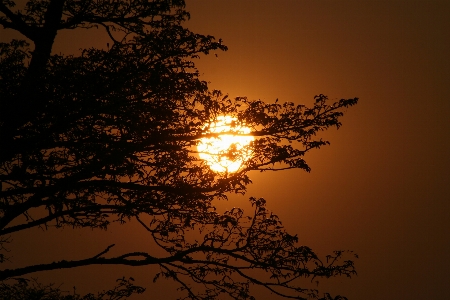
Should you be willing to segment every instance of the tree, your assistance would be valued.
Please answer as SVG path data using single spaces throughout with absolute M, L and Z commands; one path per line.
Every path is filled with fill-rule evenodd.
M 8 237 L 17 232 L 39 226 L 107 228 L 114 220 L 124 223 L 131 219 L 138 220 L 167 255 L 161 258 L 148 253 L 134 252 L 112 257 L 108 253 L 112 245 L 87 259 L 57 261 L 0 271 L 3 288 L 22 293 L 39 290 L 63 300 L 59 290 L 22 281 L 11 283 L 11 279 L 37 272 L 99 264 L 128 265 L 158 265 L 161 269 L 154 277 L 172 278 L 186 294 L 186 299 L 219 299 L 223 293 L 235 299 L 252 299 L 250 285 L 259 285 L 282 297 L 301 299 L 312 297 L 323 299 L 344 299 L 299 286 L 298 278 L 324 278 L 355 274 L 353 261 L 341 250 L 321 259 L 307 246 L 297 246 L 298 238 L 286 232 L 277 216 L 266 209 L 264 199 L 249 198 L 255 210 L 247 217 L 239 207 L 222 214 L 215 212 L 213 199 L 226 199 L 228 193 L 245 193 L 250 171 L 269 171 L 297 168 L 310 171 L 303 157 L 309 151 L 329 143 L 316 137 L 317 132 L 341 125 L 342 110 L 357 103 L 358 99 L 343 99 L 330 104 L 325 95 L 315 96 L 315 105 L 309 108 L 291 103 L 271 103 L 239 97 L 232 99 L 216 90 L 209 90 L 206 82 L 201 80 L 193 61 L 201 55 L 217 50 L 227 50 L 226 46 L 212 36 L 193 33 L 181 25 L 189 16 L 183 0 L 86 1 L 70 0 L 30 0 L 22 10 L 15 10 L 13 0 L 0 2 L 0 25 L 18 31 L 34 44 L 32 51 L 26 41 L 16 40 L 0 45 L 0 174 L 0 231 L 2 247 L 7 247 Z M 237 118 L 230 130 L 242 123 L 249 127 L 256 138 L 249 146 L 253 154 L 236 173 L 214 172 L 195 153 L 200 138 L 218 136 L 209 131 L 209 122 L 225 114 Z M 84 49 L 79 56 L 51 54 L 54 40 L 59 30 L 102 27 L 111 40 L 109 49 Z M 115 290 L 127 290 L 130 294 L 143 291 L 124 279 Z M 235 159 L 241 152 L 231 149 L 223 154 Z M 186 232 L 198 232 L 191 241 Z M 86 299 L 74 294 L 73 299 Z

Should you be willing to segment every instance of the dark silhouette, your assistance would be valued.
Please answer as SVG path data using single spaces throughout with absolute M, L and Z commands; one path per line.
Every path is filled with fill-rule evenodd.
M 0 5 L 0 24 L 18 31 L 34 43 L 33 51 L 25 41 L 14 40 L 0 45 L 0 183 L 0 223 L 1 247 L 7 247 L 8 237 L 17 232 L 39 226 L 106 228 L 113 221 L 125 222 L 135 218 L 167 255 L 161 258 L 148 253 L 135 252 L 114 256 L 108 255 L 111 245 L 96 255 L 80 260 L 51 261 L 15 269 L 1 269 L 2 291 L 23 294 L 39 289 L 62 299 L 60 291 L 52 287 L 13 278 L 32 273 L 79 266 L 108 264 L 137 266 L 160 265 L 160 272 L 154 277 L 172 278 L 186 293 L 186 299 L 220 299 L 222 293 L 237 299 L 253 299 L 248 289 L 252 285 L 263 286 L 276 295 L 298 299 L 313 297 L 324 299 L 343 299 L 300 287 L 297 278 L 324 278 L 355 273 L 352 259 L 343 258 L 347 252 L 337 251 L 322 260 L 307 246 L 296 246 L 297 237 L 286 233 L 277 216 L 265 209 L 265 199 L 249 198 L 255 210 L 247 217 L 239 207 L 220 215 L 215 210 L 211 200 L 226 197 L 227 193 L 244 193 L 250 181 L 247 172 L 298 168 L 310 171 L 303 157 L 305 153 L 329 143 L 315 137 L 316 133 L 333 126 L 339 127 L 342 109 L 356 104 L 358 99 L 343 99 L 330 105 L 325 95 L 316 95 L 314 107 L 297 106 L 292 103 L 267 103 L 242 97 L 230 99 L 219 91 L 209 91 L 206 82 L 200 80 L 192 60 L 203 54 L 228 48 L 213 37 L 194 33 L 181 25 L 188 17 L 183 0 L 90 1 L 52 0 L 48 1 L 30 1 L 22 12 L 14 10 L 13 1 L 2 1 Z M 201 137 L 215 135 L 207 132 L 207 123 L 219 115 L 232 115 L 252 129 L 256 140 L 250 145 L 254 155 L 235 173 L 215 173 L 195 155 L 195 146 Z M 103 27 L 111 40 L 105 49 L 84 49 L 79 57 L 50 54 L 58 30 Z M 118 298 L 144 291 L 123 278 L 115 289 Z M 197 232 L 197 240 L 188 240 L 186 231 Z M 240 153 L 224 153 L 234 157 Z M 254 268 L 261 271 L 257 277 Z

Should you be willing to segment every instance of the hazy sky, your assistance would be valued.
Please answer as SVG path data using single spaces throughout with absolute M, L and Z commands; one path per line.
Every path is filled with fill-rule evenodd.
M 352 300 L 407 299 L 441 299 L 447 297 L 450 278 L 450 160 L 448 156 L 450 149 L 450 1 L 337 1 L 279 1 L 210 1 L 188 0 L 188 10 L 192 13 L 188 27 L 194 31 L 222 38 L 229 51 L 199 59 L 198 66 L 205 80 L 211 81 L 210 86 L 233 96 L 246 96 L 267 101 L 288 101 L 310 105 L 317 94 L 326 94 L 332 99 L 360 97 L 360 104 L 349 109 L 343 119 L 343 128 L 322 135 L 331 141 L 331 145 L 309 154 L 306 158 L 312 168 L 312 173 L 297 171 L 250 174 L 254 182 L 245 198 L 235 197 L 220 207 L 248 206 L 246 198 L 250 196 L 267 198 L 269 209 L 275 211 L 291 233 L 299 233 L 300 243 L 312 247 L 320 256 L 337 249 L 352 249 L 360 255 L 356 263 L 358 275 L 352 279 L 340 278 L 322 282 L 318 288 L 345 295 Z M 148 243 L 144 231 L 132 224 L 124 228 L 116 228 L 98 233 L 84 230 L 74 233 L 79 239 L 72 241 L 73 235 L 62 231 L 16 235 L 14 245 L 18 249 L 14 256 L 23 263 L 49 260 L 54 254 L 59 259 L 77 259 L 96 254 L 111 243 L 117 243 L 117 254 L 122 249 L 143 250 Z M 153 268 L 124 268 L 118 271 L 111 267 L 90 267 L 77 270 L 56 271 L 38 276 L 59 283 L 63 280 L 69 290 L 75 284 L 92 289 L 109 287 L 117 276 L 132 276 L 145 286 L 153 277 Z M 143 299 L 166 300 L 171 284 L 150 285 Z M 82 46 L 69 34 L 61 34 L 56 38 L 57 50 L 64 53 Z M 92 45 L 104 48 L 105 40 L 91 38 Z M 273 299 L 270 295 L 259 293 L 256 299 Z M 1 30 L 2 41 L 10 36 Z M 40 249 L 31 256 L 30 249 Z
M 310 174 L 299 171 L 253 175 L 254 183 L 248 194 L 268 199 L 268 206 L 278 214 L 288 229 L 299 234 L 301 242 L 324 254 L 335 249 L 352 249 L 361 256 L 356 265 L 359 275 L 351 280 L 343 279 L 332 280 L 331 288 L 353 299 L 434 299 L 446 297 L 450 276 L 450 170 L 450 141 L 450 1 L 327 1 L 222 1 L 191 1 L 192 22 L 189 28 L 221 37 L 231 50 L 202 62 L 201 70 L 214 88 L 219 88 L 235 96 L 245 95 L 267 101 L 279 100 L 310 104 L 314 95 L 322 93 L 334 99 L 359 97 L 361 102 L 343 117 L 343 128 L 326 133 L 332 144 L 308 156 L 312 170 Z M 322 282 L 322 288 L 330 286 Z

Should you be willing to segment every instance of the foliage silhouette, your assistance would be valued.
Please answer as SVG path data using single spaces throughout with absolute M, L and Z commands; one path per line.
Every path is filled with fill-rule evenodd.
M 313 279 L 355 274 L 352 253 L 337 251 L 322 260 L 307 246 L 297 246 L 297 237 L 286 232 L 277 216 L 265 209 L 265 199 L 249 198 L 255 211 L 248 217 L 238 207 L 219 215 L 211 201 L 226 198 L 228 193 L 245 193 L 250 171 L 271 171 L 297 168 L 310 171 L 303 157 L 309 151 L 330 143 L 316 137 L 317 133 L 330 127 L 339 127 L 343 109 L 356 104 L 358 99 L 343 99 L 330 104 L 325 95 L 317 95 L 311 108 L 291 103 L 267 103 L 242 97 L 231 99 L 216 90 L 209 90 L 206 82 L 201 80 L 193 60 L 211 51 L 228 49 L 212 36 L 193 33 L 181 25 L 189 16 L 183 0 L 86 1 L 32 0 L 21 10 L 15 10 L 13 1 L 2 1 L 0 5 L 0 24 L 18 31 L 35 45 L 31 51 L 28 42 L 16 40 L 0 45 L 0 168 L 0 231 L 2 247 L 7 247 L 8 237 L 14 233 L 36 227 L 86 227 L 106 229 L 114 220 L 124 223 L 131 219 L 138 220 L 167 255 L 160 258 L 146 252 L 132 252 L 113 257 L 108 254 L 112 244 L 96 255 L 80 260 L 62 260 L 0 271 L 3 291 L 12 291 L 10 295 L 39 290 L 53 296 L 40 299 L 103 299 L 108 293 L 97 296 L 63 295 L 59 289 L 11 279 L 36 272 L 98 264 L 129 265 L 158 265 L 160 269 L 153 281 L 161 277 L 173 279 L 185 293 L 185 299 L 220 299 L 224 293 L 235 299 L 252 299 L 250 285 L 260 285 L 283 298 L 345 299 L 300 287 L 297 278 Z M 256 139 L 250 146 L 254 155 L 235 173 L 214 173 L 197 155 L 195 147 L 201 137 L 215 136 L 207 131 L 209 121 L 223 115 L 231 115 L 250 128 Z M 105 49 L 84 49 L 80 55 L 56 55 L 51 52 L 58 31 L 94 27 L 103 28 L 111 40 Z M 124 297 L 144 291 L 123 278 L 116 290 L 128 290 Z M 189 239 L 188 232 L 200 232 L 201 238 Z M 235 157 L 240 155 L 230 150 L 226 155 Z
M 117 286 L 111 290 L 99 292 L 97 295 L 91 294 L 81 295 L 77 293 L 75 289 L 72 293 L 70 293 L 52 285 L 48 285 L 44 286 L 35 280 L 30 280 L 21 278 L 12 284 L 0 283 L 0 299 L 11 300 L 37 299 L 42 300 L 116 300 L 125 299 L 134 294 L 140 294 L 144 292 L 144 288 L 133 285 L 134 278 L 127 279 L 123 278 L 117 280 Z

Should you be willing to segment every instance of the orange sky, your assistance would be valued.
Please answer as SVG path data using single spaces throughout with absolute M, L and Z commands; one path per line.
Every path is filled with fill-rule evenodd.
M 335 249 L 352 249 L 360 255 L 357 265 L 358 276 L 352 279 L 340 278 L 322 282 L 319 288 L 342 294 L 353 300 L 406 299 L 442 299 L 448 292 L 450 261 L 450 160 L 447 156 L 450 151 L 450 1 L 344 1 L 262 1 L 213 1 L 187 0 L 190 13 L 189 29 L 221 38 L 230 50 L 199 60 L 198 66 L 205 79 L 211 82 L 210 86 L 235 96 L 311 104 L 315 94 L 326 94 L 332 99 L 360 97 L 360 103 L 347 111 L 341 129 L 328 131 L 324 136 L 331 140 L 331 145 L 309 154 L 306 158 L 312 168 L 311 174 L 297 171 L 252 174 L 253 184 L 244 198 L 235 197 L 220 207 L 247 206 L 247 196 L 264 197 L 268 202 L 268 207 L 279 215 L 290 232 L 299 234 L 300 242 L 325 255 Z M 65 255 L 57 259 L 77 259 L 98 253 L 112 241 L 116 243 L 119 250 L 134 246 L 142 250 L 147 244 L 144 232 L 132 224 L 127 228 L 116 228 L 103 232 L 80 231 L 73 234 L 79 238 L 76 242 L 68 232 L 36 233 L 32 236 L 21 234 L 14 238 L 17 251 L 14 256 L 23 263 L 31 262 L 30 249 L 41 249 L 33 254 L 33 259 L 48 260 L 51 255 Z M 154 278 L 149 268 L 115 270 L 109 266 L 52 272 L 39 276 L 59 283 L 63 280 L 69 290 L 76 283 L 90 289 L 107 288 L 118 276 L 134 276 L 142 285 Z M 87 41 L 101 48 L 106 42 L 91 35 L 82 39 L 83 32 L 77 34 L 80 40 L 76 40 L 68 34 L 58 35 L 56 52 L 66 53 L 80 47 Z M 166 300 L 168 283 L 150 286 L 143 299 Z M 7 31 L 0 30 L 1 40 L 8 40 Z M 265 294 L 258 294 L 256 299 L 273 299 Z M 99 278 L 103 285 L 86 277 Z
M 231 96 L 243 95 L 268 101 L 278 98 L 282 101 L 310 104 L 314 95 L 322 93 L 332 98 L 360 97 L 360 103 L 343 117 L 343 128 L 326 133 L 332 144 L 308 156 L 312 173 L 297 171 L 253 175 L 254 183 L 248 194 L 267 198 L 269 207 L 277 213 L 291 231 L 298 233 L 301 242 L 322 253 L 338 249 L 353 249 L 361 256 L 356 265 L 359 275 L 351 280 L 337 279 L 328 284 L 322 283 L 322 288 L 328 287 L 353 299 L 435 299 L 447 294 L 450 263 L 450 160 L 447 156 L 450 152 L 450 1 L 226 1 L 219 6 L 216 1 L 192 1 L 192 29 L 221 37 L 231 50 L 198 64 L 206 78 L 211 81 L 211 86 L 229 92 Z

